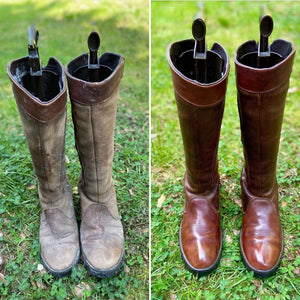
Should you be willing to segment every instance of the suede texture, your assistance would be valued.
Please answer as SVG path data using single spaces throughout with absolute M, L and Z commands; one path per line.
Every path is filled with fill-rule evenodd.
M 65 153 L 66 100 L 66 85 L 64 79 L 60 78 L 62 84 L 60 92 L 52 99 L 45 103 L 30 94 L 14 76 L 15 70 L 18 66 L 18 60 L 10 64 L 7 71 L 12 82 L 13 88 L 28 146 L 30 151 L 34 169 L 38 182 L 38 191 L 41 207 L 40 231 L 39 232 L 41 256 L 46 267 L 53 275 L 59 277 L 65 275 L 77 263 L 79 256 L 79 240 L 77 223 L 75 217 L 73 205 L 71 189 L 66 176 Z M 62 73 L 63 68 L 58 61 L 53 58 L 50 61 L 56 66 L 58 75 Z
M 94 274 L 100 277 L 103 271 L 116 269 L 124 257 L 124 240 L 123 227 L 118 212 L 116 195 L 112 178 L 112 165 L 114 154 L 114 131 L 120 83 L 124 66 L 124 60 L 121 56 L 115 55 L 109 57 L 116 60 L 112 65 L 112 75 L 100 82 L 90 82 L 74 77 L 73 72 L 78 65 L 84 64 L 87 60 L 87 55 L 82 55 L 67 64 L 66 71 L 72 108 L 72 116 L 74 124 L 76 145 L 82 169 L 78 185 L 81 205 L 81 221 L 80 236 L 82 253 L 85 263 Z

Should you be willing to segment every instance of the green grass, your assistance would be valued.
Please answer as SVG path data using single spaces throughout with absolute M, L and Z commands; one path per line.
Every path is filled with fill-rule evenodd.
M 149 294 L 148 223 L 148 94 L 148 5 L 144 0 L 124 1 L 34 1 L 19 0 L 15 1 L 1 1 L 0 6 L 0 149 L 0 256 L 5 261 L 0 264 L 0 299 L 74 299 L 78 298 L 91 299 L 147 299 Z M 100 280 L 96 277 L 89 275 L 81 262 L 74 268 L 70 277 L 57 280 L 43 270 L 39 272 L 38 267 L 40 263 L 38 235 L 40 209 L 37 193 L 37 185 L 28 149 L 6 70 L 6 65 L 13 59 L 27 55 L 27 30 L 32 22 L 40 31 L 39 50 L 44 67 L 49 56 L 54 56 L 65 65 L 76 56 L 87 51 L 87 38 L 90 32 L 95 29 L 100 33 L 101 41 L 100 53 L 107 51 L 123 54 L 126 60 L 124 75 L 121 83 L 119 104 L 115 132 L 115 152 L 113 172 L 120 212 L 125 231 L 126 247 L 125 265 L 117 277 Z M 67 174 L 73 187 L 73 198 L 79 222 L 79 196 L 76 188 L 80 170 L 80 166 L 74 142 L 74 133 L 69 103 L 66 138 Z
M 300 141 L 300 108 L 299 103 L 300 89 L 300 57 L 296 55 L 290 83 L 291 90 L 287 96 L 278 161 L 277 175 L 279 186 L 281 220 L 285 234 L 285 250 L 281 266 L 275 276 L 265 279 L 258 279 L 246 270 L 241 260 L 238 240 L 242 219 L 239 182 L 243 159 L 238 112 L 236 102 L 236 95 L 234 61 L 234 53 L 238 46 L 247 40 L 259 38 L 259 18 L 261 2 L 218 1 L 205 2 L 207 31 L 206 40 L 209 48 L 215 40 L 219 42 L 228 50 L 231 65 L 219 150 L 219 171 L 221 179 L 221 211 L 224 240 L 222 258 L 219 266 L 213 274 L 199 278 L 186 270 L 180 256 L 178 233 L 183 208 L 184 198 L 182 183 L 185 170 L 182 143 L 171 76 L 166 57 L 167 45 L 175 41 L 192 38 L 191 27 L 193 18 L 197 11 L 197 2 L 168 1 L 151 1 L 151 124 L 152 215 L 151 245 L 152 275 L 152 299 L 300 299 L 300 247 L 300 201 L 300 159 L 299 155 Z M 300 44 L 300 21 L 298 17 L 300 12 L 300 3 L 283 1 L 266 3 L 273 16 L 274 29 L 270 39 L 283 38 L 294 42 L 298 49 Z M 157 205 L 159 200 L 163 203 L 161 209 Z

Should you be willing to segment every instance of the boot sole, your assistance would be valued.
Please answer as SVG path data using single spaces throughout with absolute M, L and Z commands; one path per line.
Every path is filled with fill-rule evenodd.
M 70 275 L 73 267 L 74 267 L 78 264 L 80 257 L 80 251 L 79 249 L 74 260 L 72 264 L 67 268 L 59 271 L 54 269 L 49 266 L 42 254 L 41 252 L 40 255 L 44 266 L 51 275 L 56 278 L 60 278 L 65 277 Z
M 240 235 L 239 243 L 240 245 L 240 251 L 243 262 L 245 266 L 248 271 L 253 271 L 255 276 L 260 278 L 264 278 L 269 277 L 275 274 L 277 270 L 280 265 L 282 258 L 284 250 L 284 240 L 283 231 L 281 228 L 282 236 L 282 243 L 280 255 L 276 263 L 271 269 L 265 270 L 259 270 L 251 266 L 251 265 L 248 261 L 245 255 L 242 244 L 242 230 L 241 228 Z
M 222 229 L 220 235 L 221 241 L 221 245 L 216 259 L 212 265 L 206 268 L 200 269 L 198 269 L 192 266 L 187 259 L 185 255 L 182 247 L 181 236 L 181 223 L 180 226 L 179 237 L 180 249 L 181 255 L 184 262 L 189 271 L 199 276 L 203 276 L 207 275 L 215 270 L 219 263 L 221 258 L 222 248 L 223 242 L 223 238 Z
M 123 246 L 123 250 L 120 258 L 116 265 L 111 268 L 107 269 L 100 269 L 96 268 L 91 264 L 89 262 L 82 249 L 81 253 L 82 251 L 82 259 L 86 268 L 89 273 L 100 278 L 107 278 L 112 277 L 118 274 L 119 273 L 124 261 L 125 253 L 125 246 Z

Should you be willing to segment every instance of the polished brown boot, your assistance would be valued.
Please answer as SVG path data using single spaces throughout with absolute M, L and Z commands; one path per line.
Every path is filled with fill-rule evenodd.
M 120 83 L 123 73 L 125 59 L 119 55 L 111 53 L 104 53 L 99 60 L 100 65 L 99 74 L 95 74 L 99 82 L 90 82 L 88 66 L 88 55 L 84 54 L 71 61 L 66 67 L 69 91 L 72 108 L 72 115 L 74 124 L 76 145 L 82 169 L 78 186 L 81 205 L 81 222 L 80 235 L 82 258 L 89 272 L 101 278 L 114 276 L 120 271 L 124 258 L 125 249 L 123 229 L 118 212 L 116 195 L 112 178 L 112 165 L 114 153 L 114 130 Z
M 289 86 L 289 80 L 292 70 L 295 48 L 291 43 L 283 40 L 275 40 L 270 46 L 270 57 L 259 62 L 257 58 L 258 52 L 258 44 L 254 41 L 249 41 L 243 44 L 238 48 L 235 60 L 236 72 L 237 95 L 240 118 L 242 141 L 244 150 L 245 164 L 241 177 L 243 214 L 240 241 L 241 254 L 247 268 L 260 276 L 268 276 L 273 274 L 279 266 L 283 252 L 283 234 L 280 221 L 278 202 L 278 193 L 276 175 L 276 166 L 286 94 Z
M 186 171 L 184 180 L 185 202 L 183 215 L 179 233 L 180 248 L 183 259 L 189 270 L 200 275 L 204 275 L 212 271 L 217 265 L 221 257 L 222 243 L 222 233 L 220 224 L 219 203 L 219 181 L 217 155 L 221 124 L 224 110 L 226 88 L 229 69 L 229 61 L 227 53 L 221 45 L 215 42 L 210 51 L 207 51 L 207 74 L 206 83 L 201 83 L 196 80 L 197 76 L 193 56 L 194 40 L 186 40 L 172 43 L 167 54 L 172 76 L 184 148 L 186 167 Z M 214 59 L 219 60 L 221 68 L 219 72 L 215 70 Z
M 40 82 L 43 86 L 43 97 L 38 97 L 34 95 L 28 56 L 12 61 L 8 66 L 7 71 L 11 81 L 14 94 L 26 137 L 38 183 L 38 191 L 41 207 L 41 215 L 39 236 L 41 257 L 46 268 L 54 277 L 61 277 L 69 274 L 73 266 L 77 264 L 80 254 L 78 231 L 73 205 L 71 189 L 66 176 L 65 153 L 66 100 L 67 102 L 66 85 L 62 65 L 55 58 L 50 58 L 48 64 L 43 70 Z

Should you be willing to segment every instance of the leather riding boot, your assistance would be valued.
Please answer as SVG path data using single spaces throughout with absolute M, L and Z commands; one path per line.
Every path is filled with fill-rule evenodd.
M 222 59 L 222 72 L 218 78 L 214 78 L 214 72 L 207 71 L 210 77 L 209 83 L 201 83 L 195 80 L 193 57 L 194 40 L 185 40 L 171 44 L 168 53 L 168 59 L 172 76 L 185 154 L 186 171 L 184 180 L 185 202 L 183 215 L 179 233 L 180 248 L 183 259 L 189 270 L 200 275 L 204 275 L 212 271 L 217 265 L 221 257 L 222 243 L 222 233 L 220 224 L 219 203 L 219 181 L 217 155 L 221 124 L 223 115 L 227 82 L 229 71 L 229 60 L 225 49 L 216 42 L 210 50 Z
M 123 228 L 118 212 L 116 196 L 112 179 L 112 164 L 114 153 L 114 130 L 120 83 L 123 73 L 125 59 L 119 55 L 111 53 L 104 53 L 99 60 L 100 66 L 100 82 L 88 82 L 88 55 L 84 54 L 71 61 L 66 68 L 69 91 L 72 107 L 72 114 L 75 130 L 76 145 L 82 169 L 78 186 L 81 204 L 81 223 L 80 234 L 82 257 L 88 271 L 92 274 L 101 278 L 114 276 L 118 273 L 123 263 L 125 250 Z
M 255 41 L 249 41 L 243 44 L 238 48 L 235 60 L 236 72 L 237 96 L 239 110 L 242 140 L 244 152 L 245 162 L 241 177 L 243 213 L 240 241 L 241 254 L 247 268 L 253 271 L 258 276 L 269 276 L 276 270 L 280 263 L 283 252 L 283 234 L 280 221 L 278 202 L 278 192 L 276 176 L 276 166 L 286 94 L 289 86 L 289 80 L 292 68 L 295 51 L 294 46 L 289 42 L 282 40 L 276 40 L 270 45 L 271 55 L 269 62 L 269 67 L 258 68 L 255 57 L 258 46 Z
M 47 66 L 43 70 L 43 75 L 42 79 L 46 98 L 41 100 L 32 94 L 30 81 L 28 57 L 24 57 L 13 61 L 8 65 L 7 71 L 11 81 L 14 94 L 26 137 L 38 183 L 38 191 L 41 207 L 40 231 L 39 233 L 41 257 L 46 268 L 54 277 L 61 277 L 69 274 L 72 267 L 76 265 L 80 256 L 78 229 L 75 217 L 71 189 L 66 176 L 65 153 L 66 99 L 67 101 L 66 86 L 63 71 L 63 66 L 55 58 L 50 58 Z

